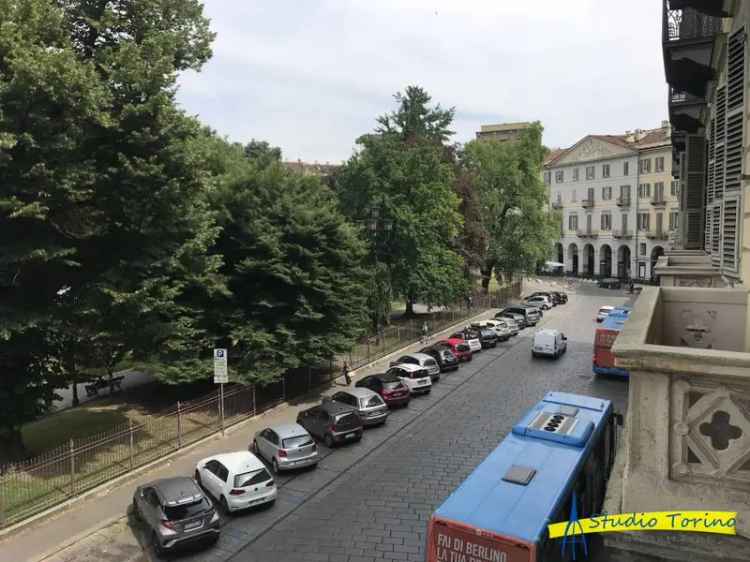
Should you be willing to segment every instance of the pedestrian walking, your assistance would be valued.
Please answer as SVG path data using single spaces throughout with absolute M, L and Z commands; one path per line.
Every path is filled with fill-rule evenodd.
M 429 327 L 426 321 L 424 321 L 422 327 L 422 335 L 420 341 L 423 344 L 427 342 L 429 330 Z
M 344 378 L 346 382 L 346 385 L 351 385 L 352 379 L 351 381 L 351 377 L 349 373 L 349 368 L 348 364 L 345 360 L 344 362 L 342 372 Z

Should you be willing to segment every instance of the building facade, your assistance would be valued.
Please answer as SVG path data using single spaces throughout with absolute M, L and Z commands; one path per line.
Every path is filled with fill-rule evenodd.
M 679 182 L 672 178 L 672 150 L 669 125 L 665 122 L 662 127 L 650 130 L 638 130 L 621 135 L 589 135 L 568 149 L 554 151 L 544 164 L 544 179 L 549 188 L 549 198 L 552 209 L 562 215 L 560 238 L 555 244 L 554 259 L 563 264 L 566 273 L 572 275 L 648 279 L 652 279 L 655 262 L 667 251 L 670 234 L 679 227 Z
M 528 122 L 519 122 L 517 123 L 510 123 L 498 124 L 482 125 L 480 129 L 476 134 L 476 138 L 480 140 L 487 140 L 512 141 L 518 140 L 519 137 L 524 130 L 532 125 Z

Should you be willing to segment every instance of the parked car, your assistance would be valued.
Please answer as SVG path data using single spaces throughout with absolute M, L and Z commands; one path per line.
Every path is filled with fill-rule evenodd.
M 504 321 L 498 320 L 488 320 L 472 324 L 472 328 L 479 329 L 487 329 L 491 330 L 496 334 L 498 341 L 506 341 L 511 337 L 512 333 L 509 327 Z
M 420 352 L 428 355 L 436 361 L 439 367 L 441 372 L 445 372 L 458 369 L 460 364 L 459 360 L 448 345 L 438 343 L 420 350 Z
M 488 328 L 480 328 L 478 331 L 480 335 L 480 341 L 483 349 L 490 348 L 494 348 L 498 345 L 499 338 L 497 334 L 493 328 L 486 327 Z
M 600 323 L 604 321 L 612 310 L 614 310 L 614 306 L 608 305 L 603 305 L 599 310 L 596 317 L 596 323 Z
M 535 310 L 539 317 L 540 318 L 544 317 L 544 310 L 540 307 L 534 304 L 530 304 L 523 302 L 525 303 L 521 303 L 517 306 L 519 306 L 527 308 L 531 308 Z
M 196 481 L 188 477 L 174 477 L 157 480 L 136 488 L 133 500 L 133 516 L 147 527 L 154 550 L 158 555 L 191 544 L 206 542 L 212 544 L 216 542 L 220 535 L 220 516 L 209 499 L 198 485 Z
M 618 289 L 622 289 L 622 283 L 620 279 L 616 278 L 603 278 L 598 280 L 597 284 L 599 288 Z
M 517 322 L 514 318 L 506 317 L 495 319 L 492 321 L 505 325 L 509 331 L 511 337 L 516 336 L 520 332 L 520 328 Z
M 355 408 L 332 400 L 328 400 L 315 407 L 299 412 L 297 418 L 297 422 L 314 437 L 323 440 L 327 447 L 332 448 L 338 444 L 351 441 L 359 441 L 363 433 L 363 424 Z
M 528 300 L 530 298 L 539 296 L 546 297 L 549 299 L 552 306 L 556 306 L 561 303 L 561 299 L 555 292 L 551 291 L 537 291 L 527 296 L 524 300 Z
M 558 297 L 560 304 L 565 304 L 568 302 L 568 298 L 567 293 L 566 293 L 562 291 L 553 291 L 552 293 Z
M 390 368 L 386 374 L 393 374 L 399 377 L 404 384 L 409 388 L 411 394 L 425 394 L 431 392 L 432 382 L 426 369 L 416 365 L 410 364 L 400 364 Z
M 433 383 L 439 380 L 441 371 L 438 362 L 431 356 L 421 352 L 419 353 L 412 353 L 404 355 L 395 360 L 390 363 L 390 366 L 394 366 L 400 364 L 410 364 L 417 365 L 427 370 L 428 373 Z
M 535 306 L 543 310 L 548 310 L 552 308 L 553 304 L 549 297 L 541 295 L 535 295 L 537 296 L 528 297 L 525 302 L 527 304 Z
M 389 414 L 389 410 L 387 405 L 380 395 L 368 388 L 356 387 L 340 391 L 332 395 L 331 399 L 356 408 L 358 414 L 362 421 L 364 427 L 368 427 L 385 423 Z
M 514 305 L 505 308 L 500 314 L 508 313 L 517 314 L 522 316 L 526 326 L 534 326 L 537 324 L 541 317 L 537 308 L 533 307 L 527 307 L 519 305 Z
M 514 321 L 518 327 L 519 331 L 527 327 L 528 325 L 525 314 L 514 312 L 507 309 L 495 314 L 495 319 L 509 319 Z
M 567 340 L 566 336 L 556 329 L 543 329 L 536 332 L 532 343 L 532 356 L 536 357 L 544 355 L 557 359 L 561 354 L 565 353 L 567 346 Z
M 275 481 L 262 462 L 252 453 L 248 451 L 231 452 L 206 458 L 198 462 L 195 472 L 195 480 L 219 503 L 225 512 L 229 513 L 263 504 L 272 503 L 276 500 L 277 492 Z
M 481 337 L 479 332 L 470 328 L 466 328 L 450 336 L 453 338 L 465 341 L 469 346 L 472 353 L 475 353 L 481 351 L 483 347 L 481 341 Z
M 463 339 L 455 338 L 448 338 L 437 342 L 438 345 L 446 345 L 460 362 L 467 362 L 472 360 L 473 356 L 472 352 L 468 344 Z
M 278 474 L 281 470 L 294 469 L 317 465 L 319 461 L 319 454 L 317 446 L 312 437 L 301 425 L 294 423 L 289 423 L 268 427 L 256 433 L 251 446 L 254 453 L 271 463 L 273 472 Z
M 383 373 L 366 376 L 356 382 L 355 387 L 366 388 L 380 395 L 383 400 L 389 407 L 400 406 L 407 406 L 410 401 L 410 389 L 401 379 L 396 373 Z

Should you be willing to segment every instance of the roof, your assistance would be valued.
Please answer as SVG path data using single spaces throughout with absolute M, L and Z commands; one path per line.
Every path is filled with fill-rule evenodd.
M 216 460 L 222 463 L 231 473 L 235 474 L 257 469 L 266 467 L 255 455 L 248 451 L 238 451 L 236 452 L 224 453 L 212 456 L 205 460 Z
M 288 423 L 284 424 L 275 425 L 270 427 L 274 432 L 278 434 L 280 438 L 288 438 L 301 435 L 308 435 L 307 431 L 300 425 L 296 423 Z
M 535 335 L 555 336 L 560 333 L 559 330 L 555 329 L 541 329 L 537 331 L 536 330 Z
M 548 519 L 569 496 L 572 477 L 582 465 L 594 441 L 589 436 L 600 429 L 612 407 L 608 400 L 551 391 L 526 414 L 501 443 L 437 509 L 434 516 L 451 520 L 498 534 L 530 542 L 536 542 L 546 534 Z M 593 425 L 595 429 L 589 434 L 580 434 L 583 446 L 560 440 L 542 439 L 529 430 L 529 423 L 541 412 L 573 411 L 581 427 L 585 425 Z M 526 486 L 502 480 L 503 476 L 514 465 L 532 468 L 537 472 Z
M 602 329 L 608 329 L 617 331 L 621 330 L 626 320 L 627 320 L 632 309 L 629 307 L 623 306 L 614 308 L 606 317 L 601 326 Z
M 495 124 L 481 125 L 480 132 L 484 133 L 491 132 L 496 132 L 509 131 L 527 128 L 531 126 L 531 122 L 517 122 L 513 123 L 505 123 Z
M 358 398 L 367 398 L 371 397 L 376 394 L 376 393 L 369 389 L 362 387 L 353 387 L 338 391 L 352 395 Z
M 187 503 L 199 500 L 203 497 L 203 493 L 193 479 L 189 477 L 181 476 L 161 479 L 154 481 L 147 485 L 154 488 L 161 499 L 166 504 L 172 504 Z
M 399 359 L 402 357 L 412 357 L 417 359 L 421 361 L 424 361 L 428 359 L 433 359 L 432 357 L 425 353 L 419 352 L 410 352 L 412 353 L 407 353 L 400 356 Z
M 406 371 L 412 372 L 423 369 L 424 368 L 420 365 L 413 364 L 407 363 L 399 363 L 395 365 L 392 367 L 397 367 Z
M 559 148 L 555 148 L 550 150 L 550 152 L 546 156 L 543 163 L 545 166 L 557 159 L 567 152 L 568 149 Z
M 321 408 L 331 414 L 343 413 L 346 412 L 354 411 L 355 407 L 335 401 L 329 398 L 328 400 L 324 399 L 319 406 Z

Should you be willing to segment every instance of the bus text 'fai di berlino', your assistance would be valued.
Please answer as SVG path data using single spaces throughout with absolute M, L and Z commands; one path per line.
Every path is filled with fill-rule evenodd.
M 611 401 L 602 399 L 559 392 L 550 392 L 523 416 L 509 434 L 444 502 L 432 515 L 427 529 L 426 562 L 555 562 L 572 560 L 575 555 L 562 540 L 549 538 L 547 526 L 552 523 L 569 521 L 570 517 L 584 518 L 600 512 L 615 450 L 616 422 Z

